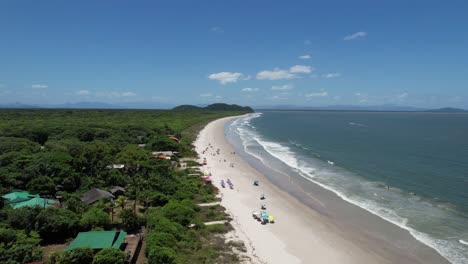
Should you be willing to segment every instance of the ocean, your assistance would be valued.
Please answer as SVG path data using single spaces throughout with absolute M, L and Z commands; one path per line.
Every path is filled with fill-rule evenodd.
M 455 264 L 468 263 L 468 113 L 376 112 L 292 111 L 265 111 L 240 118 L 226 125 L 227 139 L 233 143 L 240 143 L 243 152 L 264 165 L 283 172 L 283 177 L 297 177 L 314 183 L 333 192 L 343 199 L 409 231 L 413 237 L 434 249 L 451 262 Z

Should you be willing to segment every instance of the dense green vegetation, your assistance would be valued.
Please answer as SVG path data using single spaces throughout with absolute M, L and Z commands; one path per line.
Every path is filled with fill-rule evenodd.
M 205 107 L 200 107 L 192 105 L 183 105 L 173 108 L 173 110 L 180 111 L 200 111 L 204 110 L 219 111 L 237 111 L 246 112 L 250 113 L 255 111 L 250 107 L 246 106 L 247 107 L 243 107 L 235 104 L 230 105 L 228 104 L 218 103 L 214 103 L 216 104 L 212 104 Z
M 167 160 L 152 158 L 151 152 L 155 150 L 172 150 L 180 153 L 178 157 L 194 155 L 191 144 L 198 129 L 207 122 L 220 117 L 245 113 L 237 111 L 207 111 L 100 110 L 6 110 L 0 110 L 0 191 L 2 195 L 13 189 L 25 190 L 44 197 L 61 199 L 59 208 L 24 207 L 16 209 L 0 204 L 0 263 L 25 263 L 43 258 L 42 247 L 50 244 L 67 243 L 80 231 L 122 229 L 128 232 L 137 232 L 143 224 L 147 226 L 147 254 L 149 263 L 189 263 L 211 263 L 222 258 L 227 261 L 236 257 L 219 249 L 223 243 L 211 244 L 213 231 L 202 224 L 210 215 L 219 220 L 225 216 L 221 208 L 207 212 L 196 206 L 196 202 L 206 202 L 215 200 L 215 188 L 203 184 L 199 176 L 188 176 L 188 171 L 178 170 L 176 165 Z M 48 263 L 83 263 L 93 257 L 93 263 L 126 263 L 126 259 L 108 249 L 95 254 L 91 254 L 88 248 L 55 253 L 48 259 Z M 113 186 L 126 187 L 126 193 L 112 202 L 105 199 L 89 206 L 81 201 L 81 195 L 93 187 L 109 190 Z M 124 164 L 124 169 L 112 169 L 111 164 Z M 179 142 L 167 137 L 170 135 L 180 138 Z M 221 230 L 228 230 L 229 225 L 225 225 Z

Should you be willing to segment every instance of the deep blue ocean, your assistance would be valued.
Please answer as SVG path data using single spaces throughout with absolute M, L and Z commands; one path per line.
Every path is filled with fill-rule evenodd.
M 468 263 L 468 113 L 370 112 L 283 111 L 266 111 L 238 119 L 229 125 L 229 129 L 238 134 L 246 151 L 253 145 L 260 147 L 269 155 L 297 171 L 298 175 L 334 192 L 345 200 L 361 207 L 409 231 L 415 238 L 433 248 L 454 264 Z M 255 156 L 260 153 L 249 153 Z

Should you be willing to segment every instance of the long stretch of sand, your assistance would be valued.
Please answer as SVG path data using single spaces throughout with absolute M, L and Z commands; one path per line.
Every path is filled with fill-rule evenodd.
M 224 127 L 226 122 L 234 118 L 230 117 L 217 120 L 210 123 L 201 131 L 195 143 L 196 150 L 201 159 L 206 158 L 208 164 L 203 168 L 212 174 L 213 184 L 219 188 L 222 199 L 221 205 L 225 207 L 233 219 L 235 237 L 243 241 L 247 248 L 248 263 L 394 263 L 449 263 L 434 251 L 411 237 L 408 232 L 342 200 L 332 193 L 318 187 L 316 196 L 312 197 L 316 203 L 322 206 L 321 210 L 314 210 L 312 206 L 304 204 L 271 183 L 258 171 L 252 167 L 237 154 L 232 153 L 236 150 L 226 141 Z M 267 212 L 275 216 L 277 223 L 263 225 L 252 218 L 252 211 L 259 211 L 261 203 L 267 204 Z M 348 224 L 347 219 L 337 219 L 336 214 L 326 212 L 328 208 L 338 208 L 355 213 L 354 224 Z M 220 181 L 230 178 L 234 184 L 234 189 L 220 188 Z M 260 186 L 252 186 L 255 179 L 260 180 Z M 264 201 L 259 200 L 262 193 L 267 197 Z M 216 149 L 220 149 L 220 153 L 216 154 Z M 329 206 L 332 202 L 336 206 Z M 362 221 L 366 225 L 359 225 Z M 203 152 L 208 146 L 208 151 Z

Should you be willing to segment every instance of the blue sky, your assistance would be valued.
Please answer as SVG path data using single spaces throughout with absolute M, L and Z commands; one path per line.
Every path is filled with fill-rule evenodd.
M 247 105 L 368 105 L 391 104 L 431 107 L 450 106 L 468 108 L 468 1 L 273 1 L 210 1 L 121 1 L 117 0 L 67 1 L 42 1 L 2 0 L 0 6 L 0 103 L 56 104 L 86 101 L 114 103 L 138 102 L 202 104 L 216 102 L 237 103 Z

